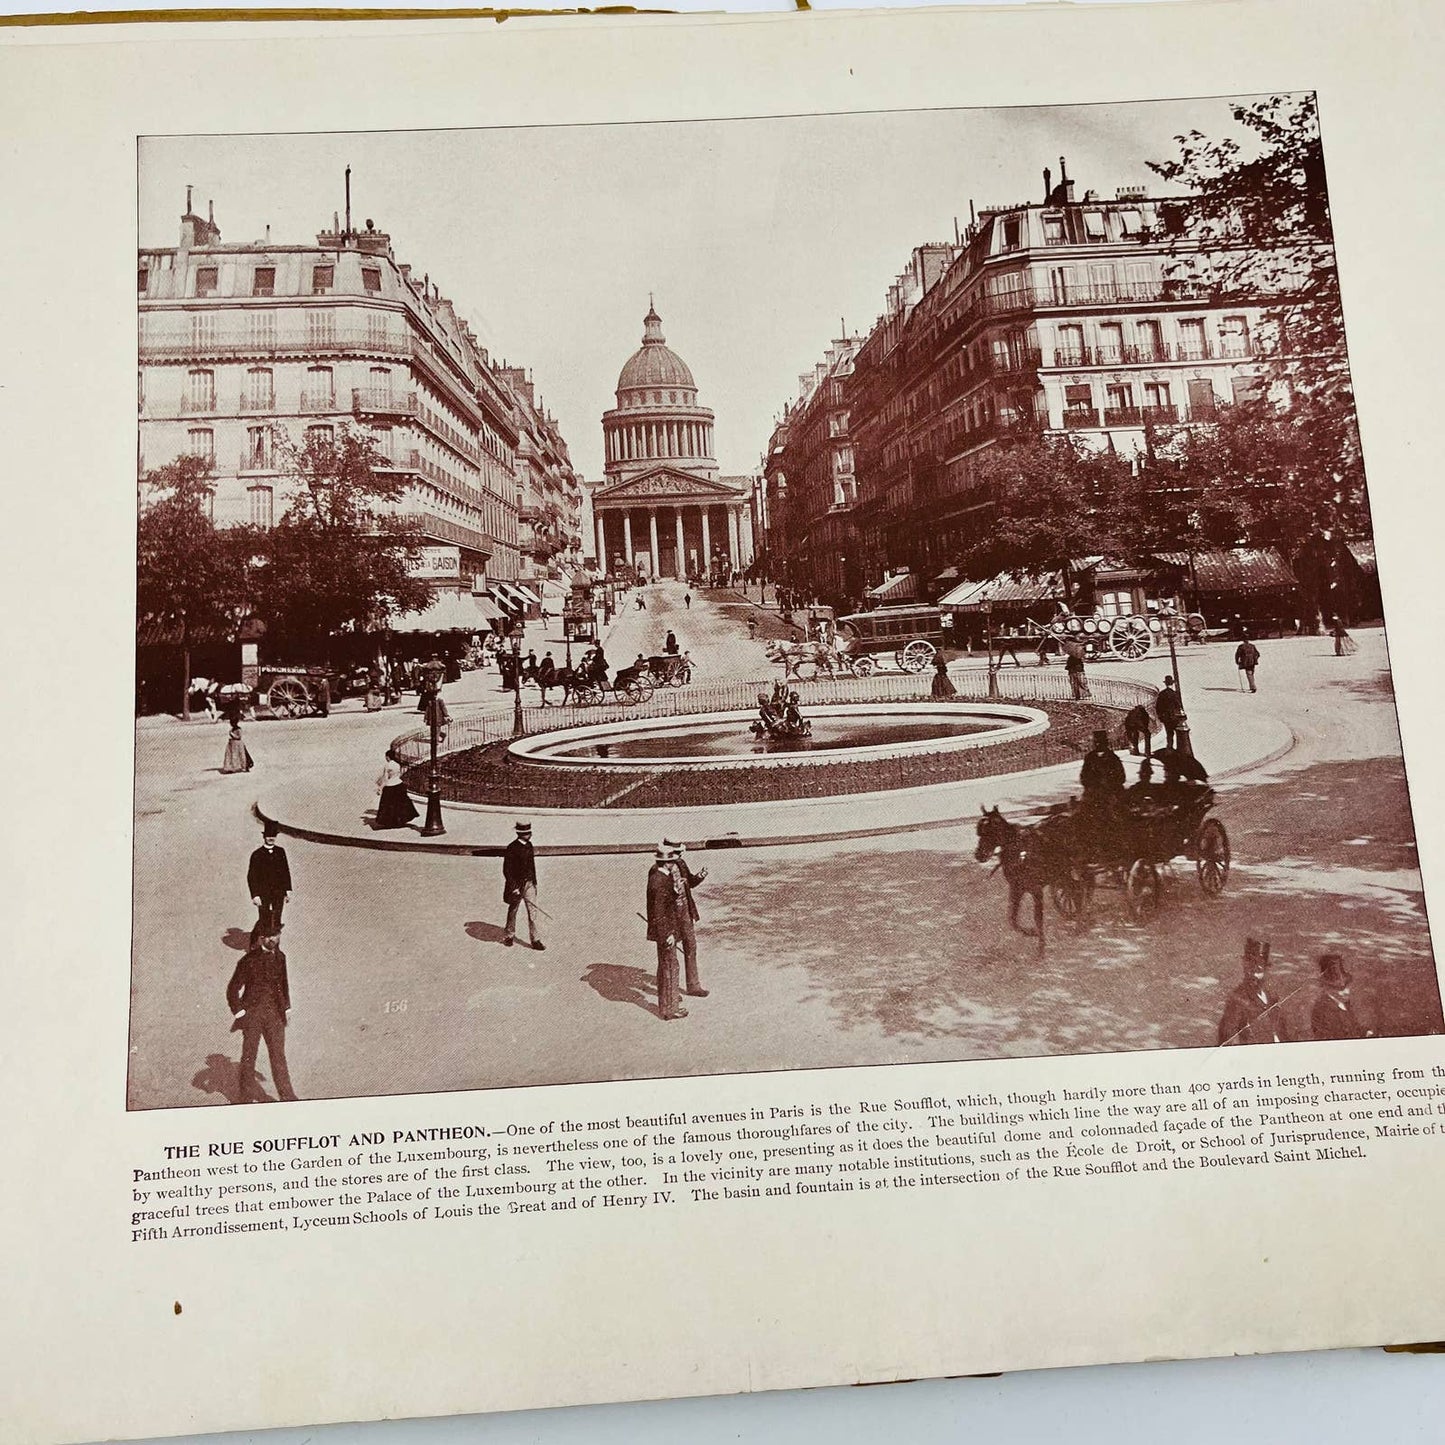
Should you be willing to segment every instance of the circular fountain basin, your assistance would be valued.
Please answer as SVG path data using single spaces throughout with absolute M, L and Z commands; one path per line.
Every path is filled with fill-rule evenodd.
M 993 745 L 1041 733 L 1050 725 L 1046 713 L 1026 706 L 983 703 L 891 703 L 823 705 L 806 711 L 813 735 L 799 740 L 757 739 L 750 730 L 756 711 L 734 711 L 609 722 L 568 728 L 520 739 L 511 744 L 508 752 L 527 761 L 552 765 L 639 771 L 679 767 L 714 769 L 733 767 L 784 766 L 845 760 L 868 761 L 924 753 L 951 752 Z

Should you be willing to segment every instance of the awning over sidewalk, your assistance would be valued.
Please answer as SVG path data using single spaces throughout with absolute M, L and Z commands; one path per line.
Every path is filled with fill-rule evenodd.
M 570 585 L 551 578 L 542 579 L 540 586 L 543 597 L 559 597 L 564 598 L 570 595 Z
M 1186 580 L 1197 580 L 1199 592 L 1220 595 L 1244 595 L 1257 593 L 1292 591 L 1298 587 L 1297 579 L 1279 553 L 1273 549 L 1230 548 L 1199 551 L 1192 555 L 1193 579 L 1190 579 L 1191 554 L 1184 552 L 1157 553 L 1159 560 L 1181 569 Z
M 391 627 L 394 632 L 403 633 L 459 632 L 472 633 L 490 629 L 490 621 L 471 594 L 447 592 L 437 595 L 429 606 L 421 612 L 412 614 L 393 620 Z
M 944 595 L 939 602 L 940 607 L 956 610 L 981 610 L 987 605 L 1027 605 L 1064 598 L 1061 576 L 1055 571 L 1033 578 L 1020 578 L 1008 573 L 982 581 L 964 583 Z
M 519 582 L 510 584 L 514 590 L 520 594 L 525 601 L 540 607 L 542 598 L 528 586 Z
M 917 599 L 917 579 L 910 571 L 895 575 L 867 592 L 869 598 L 888 603 L 903 603 Z

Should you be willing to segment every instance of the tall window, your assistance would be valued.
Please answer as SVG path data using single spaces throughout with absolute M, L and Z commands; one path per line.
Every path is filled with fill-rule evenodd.
M 1003 250 L 1015 250 L 1020 247 L 1022 238 L 1022 225 L 1020 216 L 1014 215 L 1005 218 L 1003 226 Z
M 373 404 L 382 405 L 389 405 L 392 398 L 392 371 L 386 367 L 372 367 L 369 372 L 371 397 Z
M 205 312 L 191 315 L 191 346 L 199 351 L 214 347 L 216 334 L 216 318 L 213 312 Z
M 1128 262 L 1126 266 L 1127 299 L 1142 300 L 1151 299 L 1154 294 L 1154 279 L 1152 267 L 1146 262 Z
M 1243 357 L 1249 355 L 1249 336 L 1247 319 L 1242 316 L 1227 316 L 1220 321 L 1220 335 L 1223 355 L 1227 357 Z
M 330 294 L 334 283 L 334 267 L 330 265 L 315 265 L 312 271 L 312 295 L 319 295 Z
M 1120 383 L 1106 385 L 1106 408 L 1111 411 L 1123 411 L 1133 408 L 1133 396 L 1132 389 L 1129 385 Z
M 274 405 L 274 374 L 270 368 L 250 368 L 247 374 L 247 387 L 246 404 L 249 409 L 258 410 L 271 410 Z
M 208 427 L 196 427 L 188 430 L 188 451 L 190 455 L 214 462 L 214 430 Z
M 252 525 L 268 529 L 272 527 L 274 519 L 274 492 L 270 486 L 256 486 L 249 489 L 250 503 L 250 520 Z
M 1099 324 L 1099 361 L 1109 363 L 1121 362 L 1123 356 L 1123 328 L 1121 323 L 1107 322 Z
M 329 310 L 307 312 L 307 328 L 308 340 L 314 344 L 328 344 L 334 341 L 334 313 Z
M 371 294 L 380 294 L 382 288 L 381 283 L 381 268 L 364 266 L 361 271 L 364 291 Z
M 1116 299 L 1114 266 L 1107 263 L 1089 265 L 1089 285 L 1092 298 L 1096 300 L 1111 300 Z
M 251 345 L 257 350 L 266 351 L 274 350 L 276 345 L 276 316 L 273 311 L 267 310 L 252 313 L 249 318 L 249 333 Z
M 1170 385 L 1165 382 L 1147 382 L 1143 384 L 1144 404 L 1149 410 L 1158 412 L 1172 411 L 1172 406 Z
M 327 366 L 314 366 L 308 368 L 306 375 L 306 384 L 303 396 L 303 405 L 308 409 L 331 409 L 334 405 L 334 378 L 332 368 Z
M 1084 360 L 1084 335 L 1082 326 L 1069 324 L 1059 326 L 1059 364 L 1081 364 Z
M 388 340 L 388 325 L 386 315 L 370 311 L 367 315 L 367 342 L 369 347 L 378 348 L 385 346 Z
M 1212 418 L 1216 413 L 1216 395 L 1210 380 L 1197 378 L 1187 381 L 1187 394 L 1188 406 L 1191 419 L 1203 419 Z
M 1162 359 L 1162 337 L 1160 323 L 1154 320 L 1140 320 L 1136 325 L 1139 352 L 1142 360 Z
M 1075 296 L 1077 289 L 1077 281 L 1075 267 L 1053 267 L 1050 272 L 1050 282 L 1053 299 L 1056 303 L 1068 302 Z
M 270 438 L 269 429 L 264 426 L 247 427 L 247 444 L 245 456 L 246 466 L 251 469 L 264 469 L 270 467 Z
M 192 411 L 209 411 L 215 409 L 215 373 L 211 369 L 197 369 L 190 370 L 188 377 L 188 409 Z
M 1094 408 L 1092 385 L 1085 383 L 1067 385 L 1064 392 L 1065 402 L 1065 420 L 1077 422 L 1083 420 L 1091 420 L 1096 423 L 1098 418 Z
M 1043 219 L 1045 245 L 1059 245 L 1065 242 L 1064 222 L 1062 215 L 1045 215 Z
M 215 294 L 218 284 L 218 268 L 213 266 L 203 266 L 197 268 L 195 275 L 195 294 L 199 297 L 209 296 Z
M 252 294 L 256 296 L 270 296 L 274 294 L 276 270 L 274 266 L 259 266 L 254 268 Z
M 1196 360 L 1205 359 L 1208 355 L 1204 321 L 1200 319 L 1186 319 L 1180 321 L 1181 351 L 1181 360 Z

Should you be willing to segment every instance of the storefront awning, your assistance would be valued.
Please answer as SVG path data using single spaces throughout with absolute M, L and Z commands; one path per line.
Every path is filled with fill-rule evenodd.
M 1254 593 L 1292 591 L 1298 587 L 1298 581 L 1280 554 L 1272 549 L 1231 548 L 1199 551 L 1191 555 L 1186 552 L 1159 553 L 1158 559 L 1182 570 L 1184 578 L 1197 582 L 1199 592 L 1220 595 L 1242 595 Z
M 940 598 L 939 607 L 957 610 L 981 610 L 987 605 L 1027 605 L 1060 599 L 1064 596 L 1061 579 L 1056 571 L 1034 578 L 1020 578 L 1008 573 L 989 579 L 961 584 Z
M 868 590 L 867 596 L 875 600 L 898 603 L 917 600 L 917 578 L 911 573 L 906 572 L 897 574 L 875 587 Z
M 570 585 L 566 585 L 555 579 L 548 578 L 541 581 L 541 591 L 544 597 L 565 597 L 570 595 Z
M 539 607 L 542 601 L 541 597 L 527 585 L 518 583 L 513 585 L 514 590 L 521 594 L 524 600 Z
M 391 630 L 400 633 L 430 633 L 453 632 L 473 633 L 489 630 L 490 622 L 475 598 L 468 593 L 446 592 L 437 595 L 425 610 L 392 620 Z
M 495 582 L 490 584 L 488 590 L 493 598 L 503 607 L 510 612 L 525 607 L 526 603 L 511 587 L 503 583 Z

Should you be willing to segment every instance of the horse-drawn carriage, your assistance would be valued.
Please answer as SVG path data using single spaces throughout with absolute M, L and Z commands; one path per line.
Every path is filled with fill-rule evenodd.
M 692 680 L 692 666 L 690 658 L 685 655 L 670 653 L 651 657 L 647 661 L 647 674 L 654 687 L 681 687 L 687 685 Z
M 572 682 L 569 693 L 571 702 L 580 706 L 600 705 L 608 701 L 630 706 L 638 705 L 652 699 L 656 686 L 648 669 L 632 666 L 619 670 L 611 684 L 604 677 L 577 678 Z
M 1174 876 L 1174 860 L 1182 858 L 1193 864 L 1200 889 L 1208 898 L 1220 895 L 1228 880 L 1231 856 L 1226 827 L 1212 812 L 1216 794 L 1206 785 L 1177 782 L 1125 790 L 1109 802 L 1087 807 L 1073 802 L 1056 806 L 1041 820 L 1028 826 L 1011 822 L 996 808 L 985 810 L 977 825 L 976 860 L 984 863 L 997 854 L 1009 888 L 1010 924 L 1019 928 L 1018 909 L 1025 894 L 1034 898 L 1035 934 L 1043 944 L 1043 894 L 1047 890 L 1060 914 L 1073 921 L 1087 917 L 1096 888 L 1120 889 L 1133 922 L 1146 922 L 1158 912 L 1164 879 Z
M 1205 641 L 1206 619 L 1199 613 L 1182 614 L 1158 610 L 1149 610 L 1144 613 L 1130 612 L 1114 615 L 1062 612 L 1045 624 L 1025 619 L 1020 636 L 1043 655 L 1049 650 L 1062 651 L 1074 646 L 1081 646 L 1085 656 L 1092 660 L 1143 660 L 1156 644 L 1167 647 L 1171 632 L 1177 644 Z

